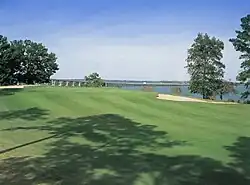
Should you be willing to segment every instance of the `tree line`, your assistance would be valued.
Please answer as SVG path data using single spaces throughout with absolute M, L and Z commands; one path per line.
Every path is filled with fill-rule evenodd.
M 187 64 L 186 67 L 190 76 L 190 84 L 189 88 L 192 93 L 198 93 L 202 95 L 204 99 L 208 99 L 213 96 L 220 94 L 222 100 L 222 95 L 231 91 L 233 91 L 233 84 L 227 81 L 223 80 L 226 66 L 220 61 L 223 57 L 222 51 L 224 50 L 224 43 L 220 40 L 214 37 L 210 37 L 207 33 L 198 33 L 198 36 L 194 40 L 194 42 L 188 50 Z M 230 38 L 229 40 L 233 45 L 236 51 L 241 52 L 241 54 L 239 58 L 242 62 L 240 67 L 241 69 L 236 79 L 245 85 L 245 92 L 242 93 L 242 98 L 245 99 L 250 95 L 250 91 L 249 87 L 250 83 L 250 22 L 250 14 L 240 19 L 242 20 L 240 26 L 242 30 L 236 30 L 236 38 Z
M 50 81 L 50 77 L 59 69 L 56 55 L 48 50 L 42 43 L 37 43 L 30 40 L 18 40 L 8 41 L 7 37 L 0 35 L 0 85 L 10 85 L 20 83 L 30 84 L 39 83 L 47 83 Z M 198 33 L 198 35 L 194 40 L 194 42 L 188 50 L 188 55 L 186 60 L 187 64 L 185 67 L 190 75 L 190 83 L 189 90 L 193 93 L 197 93 L 202 94 L 203 98 L 206 99 L 219 94 L 222 100 L 223 94 L 234 91 L 234 84 L 224 80 L 225 68 L 227 67 L 220 61 L 223 57 L 222 51 L 224 50 L 224 42 L 214 37 L 209 36 L 207 33 Z M 239 59 L 242 61 L 240 66 L 241 70 L 236 79 L 245 85 L 245 92 L 242 93 L 242 98 L 247 98 L 250 94 L 249 86 L 250 82 L 250 15 L 241 18 L 240 30 L 236 30 L 236 37 L 228 40 L 233 44 L 236 51 L 241 52 Z M 85 80 L 86 86 L 92 86 L 99 87 L 104 85 L 104 82 L 98 73 L 93 73 L 88 76 L 85 76 Z

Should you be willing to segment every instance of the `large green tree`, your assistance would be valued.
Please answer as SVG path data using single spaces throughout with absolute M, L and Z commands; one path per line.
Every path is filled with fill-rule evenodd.
M 250 87 L 250 80 L 249 82 L 250 76 L 250 14 L 248 14 L 248 15 L 242 18 L 241 17 L 241 22 L 240 27 L 241 25 L 241 30 L 236 30 L 236 38 L 233 38 L 229 40 L 233 45 L 236 51 L 238 51 L 242 53 L 239 59 L 242 60 L 241 67 L 240 65 L 241 70 L 238 75 L 236 79 L 244 83 L 245 83 L 246 90 L 243 94 L 242 92 L 242 98 L 247 98 L 250 94 L 250 90 L 249 85 Z
M 190 76 L 190 84 L 189 88 L 192 93 L 197 93 L 202 94 L 203 98 L 206 99 L 212 96 L 218 89 L 221 85 L 223 81 L 225 65 L 221 61 L 223 56 L 222 52 L 224 48 L 224 43 L 220 40 L 214 37 L 210 37 L 207 33 L 203 34 L 198 32 L 198 36 L 195 39 L 193 44 L 192 44 L 190 49 L 188 49 L 187 65 L 186 67 Z
M 48 52 L 48 49 L 41 43 L 37 43 L 30 40 L 16 40 L 11 42 L 11 45 L 14 49 L 19 57 L 18 59 L 20 63 L 20 69 L 18 73 L 18 81 L 21 82 L 28 84 L 49 82 L 50 78 L 58 69 L 58 65 L 56 62 L 57 59 L 55 54 L 53 53 Z
M 49 81 L 51 76 L 59 69 L 56 61 L 57 59 L 55 54 L 48 51 L 48 49 L 41 43 L 37 43 L 30 40 L 20 40 L 8 41 L 6 37 L 0 35 L 0 84 L 5 85 L 16 84 L 17 82 L 22 83 L 30 84 L 37 83 L 44 83 Z
M 1 35 L 0 36 L 0 84 L 5 85 L 11 84 L 16 82 L 15 74 L 18 67 L 16 63 L 15 57 L 13 49 L 7 39 L 8 38 Z

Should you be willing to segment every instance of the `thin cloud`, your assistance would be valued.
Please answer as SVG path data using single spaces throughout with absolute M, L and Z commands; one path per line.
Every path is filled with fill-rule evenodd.
M 60 66 L 60 71 L 54 76 L 60 78 L 82 78 L 87 74 L 97 71 L 106 79 L 132 79 L 167 80 L 188 80 L 187 70 L 183 68 L 186 64 L 185 60 L 187 56 L 187 50 L 192 43 L 197 33 L 183 33 L 181 34 L 158 34 L 140 35 L 135 37 L 127 36 L 116 37 L 95 34 L 85 34 L 74 36 L 65 34 L 59 35 L 52 40 L 48 41 L 46 45 L 50 46 L 51 50 L 57 53 Z M 226 79 L 230 79 L 235 80 L 235 77 L 239 68 L 238 53 L 235 52 L 232 46 L 228 41 L 228 37 L 219 37 L 225 44 L 224 56 L 223 61 L 227 66 Z
M 51 51 L 57 53 L 60 70 L 53 76 L 57 78 L 82 78 L 86 75 L 92 72 L 99 72 L 101 76 L 107 79 L 135 79 L 142 80 L 146 79 L 151 80 L 188 80 L 187 70 L 183 68 L 186 64 L 187 50 L 192 43 L 198 32 L 206 32 L 206 26 L 196 23 L 190 24 L 187 22 L 182 24 L 171 17 L 164 19 L 160 16 L 156 16 L 142 22 L 138 17 L 134 22 L 123 21 L 117 24 L 119 19 L 95 17 L 86 22 L 69 25 L 65 25 L 61 23 L 52 21 L 48 22 L 39 22 L 35 24 L 29 23 L 24 24 L 6 25 L 1 27 L 2 33 L 10 37 L 10 39 L 31 39 L 39 42 L 43 42 Z M 223 61 L 226 65 L 226 79 L 233 79 L 234 81 L 240 66 L 239 55 L 234 49 L 228 39 L 233 36 L 234 30 L 225 32 L 219 31 L 211 32 L 211 27 L 208 27 L 208 34 L 219 38 L 224 41 L 225 45 L 224 56 Z

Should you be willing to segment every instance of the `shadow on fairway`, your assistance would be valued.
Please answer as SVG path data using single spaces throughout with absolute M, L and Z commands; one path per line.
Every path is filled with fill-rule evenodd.
M 0 89 L 0 96 L 5 96 L 14 95 L 14 94 L 19 92 L 23 90 L 24 89 Z
M 34 108 L 30 108 L 22 110 L 18 110 L 6 111 L 0 112 L 0 120 L 20 119 L 21 119 L 29 121 L 33 121 L 39 119 L 45 119 L 48 114 L 49 116 L 49 111 L 44 109 L 36 108 L 38 107 L 32 107 Z
M 250 179 L 250 137 L 239 137 L 235 143 L 231 146 L 228 146 L 225 148 L 231 152 L 230 158 L 231 156 L 234 160 L 234 162 L 229 164 L 232 166 L 232 167 L 237 169 L 243 174 Z
M 0 150 L 0 154 L 2 154 L 13 151 L 14 150 L 25 147 L 31 145 L 44 141 L 57 137 L 56 135 L 52 135 L 52 136 L 45 137 L 37 140 L 35 140 L 22 144 L 9 148 L 2 150 Z
M 160 149 L 175 147 L 180 147 L 188 143 L 181 141 L 171 140 L 167 133 L 162 131 L 158 131 L 156 126 L 141 124 L 117 115 L 109 114 L 79 118 L 60 118 L 51 122 L 48 126 L 36 127 L 23 127 L 18 129 L 42 130 L 46 130 L 51 134 L 57 135 L 57 140 L 53 140 L 48 146 L 48 152 L 41 157 L 32 158 L 26 157 L 4 159 L 0 165 L 0 170 L 2 174 L 0 177 L 0 184 L 17 185 L 39 184 L 82 185 L 111 185 L 115 184 L 124 185 L 142 184 L 163 185 L 226 185 L 231 184 L 246 185 L 250 182 L 244 174 L 237 171 L 233 168 L 224 166 L 221 162 L 208 158 L 197 156 L 185 155 L 173 157 L 159 154 Z M 73 142 L 78 139 L 83 138 L 88 141 L 83 143 L 79 142 Z M 241 150 L 235 150 L 232 152 L 241 152 Z

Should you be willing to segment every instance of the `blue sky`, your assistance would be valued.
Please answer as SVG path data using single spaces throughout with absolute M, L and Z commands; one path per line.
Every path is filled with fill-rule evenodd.
M 0 29 L 2 34 L 12 39 L 31 39 L 39 42 L 43 42 L 51 51 L 57 53 L 60 71 L 54 76 L 58 78 L 82 78 L 89 73 L 98 71 L 105 79 L 131 79 L 140 80 L 144 79 L 155 80 L 185 80 L 189 78 L 184 68 L 188 48 L 192 43 L 198 32 L 207 32 L 209 35 L 218 37 L 225 42 L 225 46 L 223 62 L 227 65 L 226 79 L 231 78 L 233 81 L 239 69 L 240 63 L 237 55 L 228 39 L 235 36 L 234 30 L 239 28 L 240 18 L 249 13 L 250 5 L 250 1 L 246 0 L 241 0 L 239 4 L 236 0 L 198 0 L 178 0 L 172 1 L 160 0 L 60 0 L 0 0 Z

